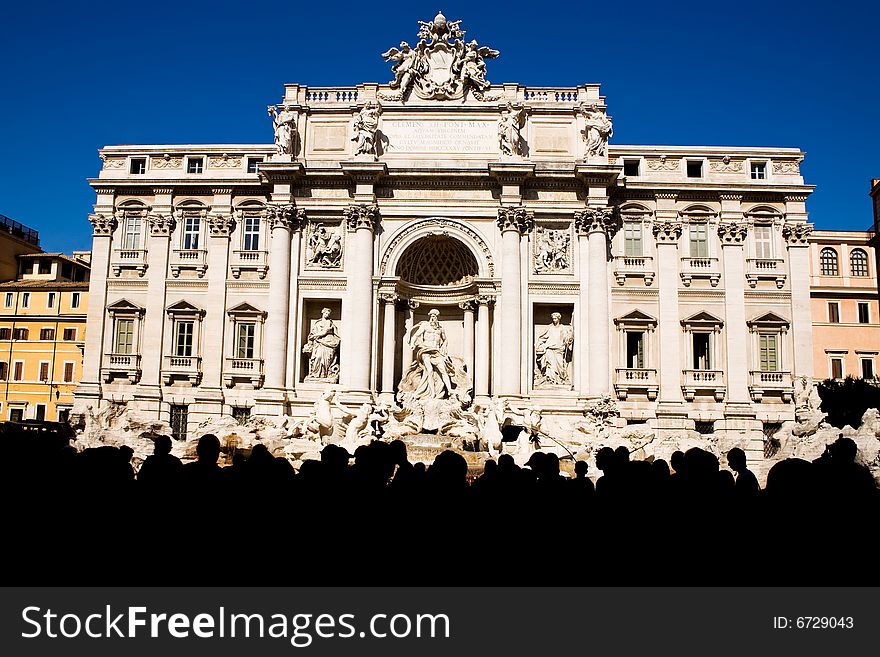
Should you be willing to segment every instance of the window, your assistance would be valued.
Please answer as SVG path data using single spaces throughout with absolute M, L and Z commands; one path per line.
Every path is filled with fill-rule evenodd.
M 203 171 L 203 157 L 192 157 L 187 159 L 187 173 L 196 174 L 201 174 Z
M 870 306 L 868 302 L 858 302 L 857 306 L 858 310 L 858 322 L 864 324 L 870 323 Z
M 821 275 L 826 276 L 839 276 L 838 262 L 838 258 L 836 250 L 827 246 L 820 251 L 820 267 Z
M 706 333 L 693 333 L 693 368 L 699 370 L 706 370 L 711 369 L 710 350 L 710 334 Z
M 260 157 L 248 157 L 247 160 L 247 173 L 258 173 L 258 164 L 264 160 Z
M 629 331 L 626 333 L 627 359 L 626 363 L 627 368 L 636 369 L 644 369 L 645 365 L 644 351 L 645 341 L 645 336 L 644 332 Z
M 24 409 L 20 407 L 12 408 L 11 407 L 9 415 L 9 420 L 13 422 L 22 422 L 23 420 Z
M 251 415 L 251 411 L 250 407 L 241 407 L 233 406 L 232 409 L 232 417 L 237 423 L 242 424 L 246 424 Z
M 642 223 L 639 221 L 626 221 L 623 226 L 624 230 L 624 252 L 625 256 L 629 256 L 638 257 L 643 255 L 642 234 Z
M 861 368 L 862 378 L 867 379 L 871 379 L 875 378 L 874 358 L 861 358 Z
M 69 420 L 70 412 L 70 408 L 65 407 L 63 408 L 57 408 L 57 421 L 60 423 L 67 423 Z
M 690 256 L 693 258 L 704 258 L 708 257 L 708 223 L 691 223 L 689 227 L 690 245 Z
M 686 164 L 686 169 L 687 177 L 692 178 L 701 178 L 703 174 L 703 164 L 702 160 L 688 160 Z
M 40 332 L 40 340 L 54 340 L 55 336 L 55 330 L 52 328 L 42 328 Z
M 11 332 L 12 334 L 11 328 L 7 327 L 2 327 L 0 330 L 0 340 L 7 340 L 11 339 Z
M 173 440 L 185 441 L 187 434 L 188 410 L 187 406 L 183 405 L 171 405 L 170 410 L 170 423 Z
M 71 309 L 75 309 L 79 308 L 80 304 L 80 292 L 73 292 L 71 298 Z
M 63 331 L 63 341 L 75 341 L 77 336 L 77 328 L 64 328 Z
M 759 259 L 769 259 L 773 257 L 772 244 L 772 227 L 768 225 L 756 225 L 754 228 L 755 252 L 755 257 Z
M 38 421 L 44 421 L 45 417 L 46 405 L 44 404 L 36 404 L 35 417 L 34 419 Z
M 624 176 L 640 176 L 640 161 L 636 159 L 632 159 L 630 160 L 624 160 Z
M 39 259 L 38 262 L 38 273 L 44 275 L 51 273 L 51 261 L 46 259 Z
M 13 339 L 18 340 L 27 340 L 29 336 L 29 330 L 26 328 L 16 328 L 13 332 Z
M 183 249 L 188 250 L 194 250 L 199 249 L 200 216 L 185 216 L 183 231 Z
M 763 372 L 772 372 L 779 371 L 779 366 L 777 344 L 777 334 L 759 334 L 759 354 L 760 370 Z
M 123 249 L 140 249 L 140 238 L 142 227 L 142 218 L 138 215 L 127 215 L 125 222 L 125 230 L 123 240 Z
M 142 158 L 131 158 L 130 163 L 130 173 L 136 175 L 141 175 L 146 173 L 146 158 Z
M 246 216 L 243 221 L 243 250 L 248 251 L 254 251 L 259 250 L 260 224 L 260 218 L 256 216 Z
M 133 346 L 134 319 L 116 319 L 114 346 L 114 353 L 119 354 L 131 354 Z
M 73 382 L 74 378 L 74 362 L 64 362 L 63 379 L 64 382 Z
M 6 381 L 8 377 L 8 362 L 0 362 L 0 381 Z
M 840 308 L 838 302 L 828 302 L 828 321 L 831 323 L 840 323 Z
M 842 379 L 844 370 L 843 365 L 843 358 L 839 357 L 833 357 L 830 359 L 831 371 L 831 379 Z
M 862 249 L 853 249 L 850 256 L 852 276 L 862 277 L 866 277 L 869 275 L 868 268 L 868 260 L 867 253 Z
M 23 369 L 24 365 L 23 361 L 15 361 L 13 368 L 13 381 L 23 381 Z
M 23 292 L 21 298 L 21 304 L 22 308 L 26 309 L 29 308 L 30 300 L 30 292 Z
M 194 322 L 178 320 L 175 326 L 175 334 L 174 355 L 187 357 L 193 355 L 193 344 Z
M 751 162 L 751 178 L 757 180 L 761 180 L 766 179 L 766 162 Z
M 236 329 L 236 358 L 246 359 L 250 359 L 254 358 L 254 351 L 255 333 L 256 325 L 253 323 L 239 323 Z
M 47 295 L 47 308 L 54 308 L 55 306 L 56 293 L 54 292 L 49 292 Z
M 12 292 L 7 292 L 5 295 L 5 307 L 10 309 L 13 305 L 14 301 L 14 296 Z
M 49 382 L 49 362 L 43 361 L 39 365 L 39 382 Z

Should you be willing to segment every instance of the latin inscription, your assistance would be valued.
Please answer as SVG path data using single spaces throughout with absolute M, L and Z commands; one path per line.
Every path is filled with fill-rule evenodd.
M 494 153 L 498 151 L 497 128 L 495 121 L 470 121 L 466 120 L 438 121 L 389 121 L 382 122 L 381 130 L 387 139 L 387 150 L 388 154 L 399 153 Z

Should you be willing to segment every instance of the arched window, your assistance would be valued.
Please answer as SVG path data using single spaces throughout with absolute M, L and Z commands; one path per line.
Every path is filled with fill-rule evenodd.
M 857 248 L 852 250 L 850 256 L 851 272 L 852 276 L 865 277 L 869 276 L 868 265 L 868 257 L 866 251 Z
M 838 258 L 836 250 L 827 246 L 820 251 L 820 263 L 821 275 L 826 276 L 839 276 L 838 262 Z

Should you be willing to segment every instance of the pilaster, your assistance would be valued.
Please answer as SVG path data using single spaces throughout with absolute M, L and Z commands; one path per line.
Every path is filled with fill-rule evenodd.
M 652 228 L 657 248 L 657 269 L 659 308 L 658 326 L 659 360 L 659 393 L 657 409 L 658 428 L 681 428 L 686 417 L 681 386 L 682 365 L 681 350 L 681 332 L 678 289 L 680 260 L 679 246 L 683 225 L 678 220 L 677 212 L 673 210 L 675 198 L 658 196 L 656 218 Z
M 792 311 L 793 363 L 792 371 L 793 377 L 813 377 L 813 345 L 810 288 L 809 237 L 814 227 L 810 223 L 788 222 L 783 225 L 782 233 L 787 245 Z
M 374 204 L 352 204 L 343 211 L 348 231 L 347 244 L 347 310 L 344 320 L 350 327 L 348 333 L 350 345 L 344 345 L 346 354 L 345 363 L 349 371 L 348 384 L 352 390 L 360 392 L 369 392 L 371 380 L 371 365 L 373 318 L 372 313 L 374 300 L 372 279 L 373 275 L 374 233 L 380 219 L 378 206 Z
M 520 206 L 518 207 L 502 207 L 498 209 L 497 223 L 502 235 L 502 281 L 500 319 L 501 342 L 510 357 L 502 360 L 500 372 L 502 377 L 495 389 L 502 395 L 517 396 L 521 395 L 522 329 L 522 273 L 520 248 L 521 236 L 531 230 L 534 224 L 533 213 Z

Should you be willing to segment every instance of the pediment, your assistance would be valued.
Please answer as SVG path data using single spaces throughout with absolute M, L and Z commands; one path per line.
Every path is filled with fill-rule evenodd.
M 243 302 L 227 310 L 227 313 L 231 316 L 258 316 L 265 317 L 266 312 L 254 306 L 247 302 Z
M 124 298 L 107 305 L 107 311 L 112 314 L 127 313 L 143 314 L 146 310 L 144 308 Z
M 204 310 L 195 306 L 187 300 L 181 300 L 169 305 L 166 309 L 167 314 L 175 314 L 180 315 L 184 314 L 199 315 L 204 314 Z
M 702 325 L 723 326 L 724 321 L 706 311 L 701 311 L 681 321 L 682 325 L 692 325 L 697 324 Z
M 789 326 L 789 320 L 782 317 L 771 311 L 760 315 L 746 322 L 750 326 L 754 325 L 777 326 Z
M 646 325 L 656 326 L 658 320 L 640 310 L 636 309 L 627 314 L 614 319 L 614 324 L 633 325 Z

